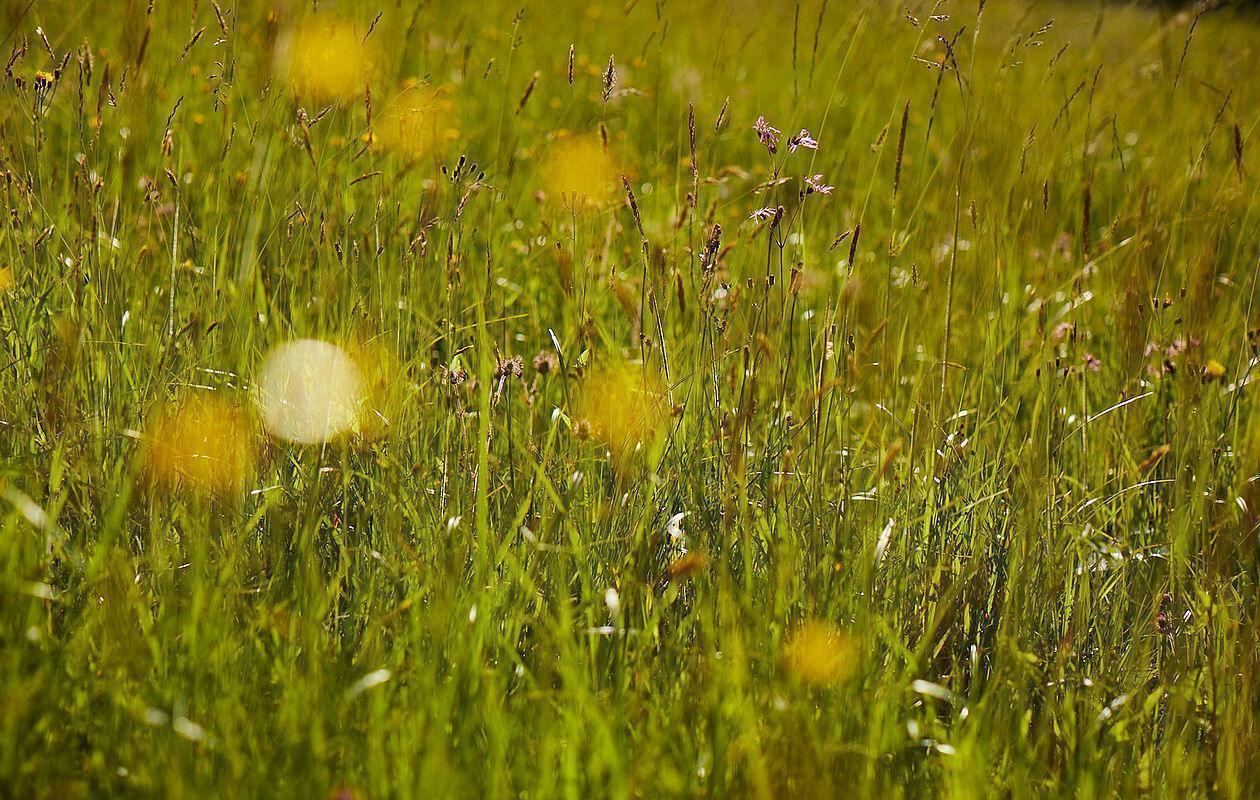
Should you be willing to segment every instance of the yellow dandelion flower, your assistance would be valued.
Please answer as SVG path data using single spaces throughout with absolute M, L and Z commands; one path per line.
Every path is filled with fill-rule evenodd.
M 358 368 L 361 377 L 363 399 L 358 422 L 358 432 L 364 439 L 371 440 L 382 438 L 392 429 L 398 429 L 408 408 L 406 401 L 409 384 L 405 368 L 391 350 L 378 343 L 350 347 L 350 354 Z
M 56 84 L 56 76 L 52 73 L 44 71 L 38 71 L 34 74 L 32 85 L 36 101 L 37 108 L 41 111 L 45 109 L 49 98 Z
M 851 639 L 836 627 L 819 620 L 810 620 L 797 629 L 790 638 L 786 648 L 786 660 L 789 670 L 805 683 L 813 685 L 825 685 L 843 681 L 852 675 L 856 667 L 856 655 Z
M 586 206 L 602 207 L 615 197 L 619 173 L 617 163 L 605 150 L 599 139 L 592 135 L 560 139 L 549 148 L 545 157 L 542 173 L 548 193 L 554 201 L 580 208 Z
M 455 105 L 448 91 L 421 86 L 406 88 L 386 105 L 375 132 L 384 146 L 408 158 L 414 159 L 423 157 L 440 150 L 450 137 L 455 116 Z
M 163 406 L 155 413 L 146 430 L 144 462 L 145 472 L 153 484 L 169 489 L 184 487 L 198 494 L 217 495 L 240 490 L 254 470 L 256 448 L 254 430 L 249 414 L 240 404 L 214 393 L 205 392 L 189 395 Z
M 668 424 L 669 410 L 663 386 L 656 374 L 636 364 L 623 364 L 594 371 L 585 378 L 579 398 L 578 415 L 591 434 L 608 448 L 615 464 L 620 467 L 627 466 L 636 453 L 652 446 Z
M 277 43 L 277 62 L 280 75 L 296 93 L 324 101 L 343 101 L 360 96 L 378 71 L 379 58 L 374 48 L 363 40 L 362 34 L 352 24 L 328 15 L 316 15 L 299 24 L 282 36 Z

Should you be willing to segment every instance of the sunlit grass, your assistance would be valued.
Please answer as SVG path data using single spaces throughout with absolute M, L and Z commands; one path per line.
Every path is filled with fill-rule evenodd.
M 1260 125 L 1260 22 L 1250 13 L 1090 2 L 510 3 L 75 3 L 59 0 L 9 7 L 0 118 L 0 560 L 0 797 L 602 798 L 1251 797 L 1260 783 L 1260 573 L 1259 276 L 1255 141 Z

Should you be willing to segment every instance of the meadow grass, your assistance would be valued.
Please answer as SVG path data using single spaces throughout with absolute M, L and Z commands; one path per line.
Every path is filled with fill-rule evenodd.
M 9 211 L 0 235 L 0 790 L 4 797 L 1249 797 L 1260 783 L 1260 554 L 1256 142 L 1260 113 L 1260 24 L 1244 14 L 1061 2 L 381 2 L 10 2 L 4 4 L 0 176 Z M 309 397 L 341 422 L 320 428 L 268 404 L 268 389 L 299 351 Z

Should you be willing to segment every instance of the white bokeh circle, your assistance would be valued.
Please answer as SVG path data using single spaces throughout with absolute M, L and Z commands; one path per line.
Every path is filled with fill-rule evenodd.
M 257 396 L 264 426 L 274 437 L 298 444 L 316 444 L 332 440 L 352 430 L 356 425 L 363 400 L 363 382 L 358 366 L 344 350 L 328 342 L 310 339 L 297 339 L 273 349 L 264 360 L 257 377 Z

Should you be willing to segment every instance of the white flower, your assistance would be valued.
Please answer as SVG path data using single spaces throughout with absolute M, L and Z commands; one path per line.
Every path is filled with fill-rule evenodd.
M 806 186 L 806 194 L 816 193 L 823 194 L 831 194 L 835 187 L 823 183 L 823 177 L 820 173 L 812 176 L 807 176 L 803 179 Z
M 788 143 L 790 152 L 794 152 L 799 148 L 818 150 L 818 141 L 812 137 L 808 130 L 802 128 L 799 133 L 789 138 Z
M 685 535 L 681 527 L 681 520 L 687 516 L 687 512 L 679 512 L 672 516 L 666 523 L 666 532 L 669 537 L 676 541 L 683 539 Z

